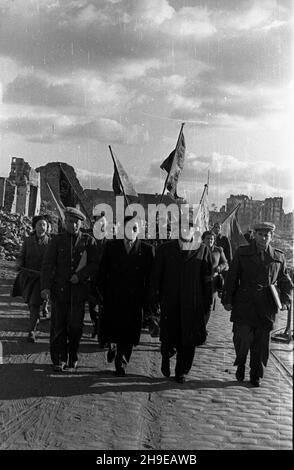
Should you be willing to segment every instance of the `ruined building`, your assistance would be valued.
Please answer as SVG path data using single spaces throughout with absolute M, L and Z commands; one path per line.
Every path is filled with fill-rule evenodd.
M 267 198 L 264 200 L 255 200 L 245 195 L 231 195 L 227 200 L 226 208 L 228 214 L 240 203 L 240 207 L 238 211 L 238 221 L 244 233 L 248 228 L 252 228 L 254 224 L 262 220 L 265 221 L 270 221 L 275 224 L 279 232 L 293 233 L 293 212 L 285 214 L 283 207 L 283 197 L 277 197 Z
M 12 157 L 11 170 L 8 178 L 0 177 L 0 207 L 9 212 L 32 216 L 38 213 L 40 209 L 40 201 L 42 201 L 41 210 L 51 212 L 58 218 L 58 207 L 74 206 L 79 207 L 91 220 L 94 207 L 99 204 L 110 204 L 115 215 L 115 196 L 112 190 L 88 189 L 83 189 L 72 166 L 62 162 L 52 162 L 33 170 L 22 158 Z M 238 213 L 238 221 L 243 232 L 261 220 L 268 220 L 275 223 L 278 231 L 288 234 L 293 233 L 293 213 L 285 214 L 283 208 L 283 201 L 282 197 L 267 198 L 263 200 L 254 200 L 246 195 L 231 195 L 219 212 L 210 210 L 210 223 L 222 222 L 226 217 L 237 205 L 241 203 Z M 160 195 L 154 194 L 141 194 L 138 199 L 130 197 L 130 203 L 141 203 L 147 213 L 148 204 L 159 204 Z M 174 202 L 169 195 L 165 195 L 162 202 L 167 205 Z
M 15 213 L 31 217 L 39 213 L 40 207 L 40 176 L 23 158 L 13 157 L 11 163 L 11 169 L 8 178 L 4 177 L 0 177 L 0 208 L 2 208 L 8 212 Z

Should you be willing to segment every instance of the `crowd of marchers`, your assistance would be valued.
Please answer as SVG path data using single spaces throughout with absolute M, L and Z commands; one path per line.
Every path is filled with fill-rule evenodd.
M 236 355 L 236 379 L 241 382 L 245 379 L 246 360 L 249 355 L 249 378 L 252 385 L 258 387 L 268 360 L 271 333 L 278 310 L 290 308 L 292 284 L 287 268 L 284 253 L 270 244 L 275 230 L 275 225 L 267 221 L 256 224 L 252 233 L 247 235 L 247 244 L 239 247 L 233 255 L 228 238 L 221 233 L 222 226 L 218 223 L 202 234 L 202 244 L 196 241 L 193 220 L 178 221 L 183 226 L 178 239 L 150 242 L 141 240 L 139 236 L 140 226 L 132 216 L 125 216 L 124 224 L 131 224 L 131 231 L 125 231 L 125 238 L 108 240 L 106 236 L 108 227 L 106 218 L 103 213 L 95 217 L 95 225 L 99 224 L 99 240 L 82 228 L 85 216 L 78 208 L 68 207 L 65 211 L 64 229 L 58 234 L 52 234 L 50 219 L 46 214 L 33 217 L 33 231 L 24 241 L 18 265 L 19 271 L 14 283 L 12 295 L 23 297 L 29 308 L 28 341 L 35 342 L 38 323 L 41 315 L 48 315 L 48 306 L 50 302 L 50 353 L 54 372 L 75 371 L 78 366 L 78 350 L 83 331 L 85 308 L 87 303 L 93 327 L 93 338 L 97 335 L 100 347 L 106 348 L 108 362 L 114 362 L 114 373 L 118 376 L 125 376 L 134 346 L 139 345 L 142 326 L 149 325 L 151 332 L 159 335 L 161 356 L 161 372 L 166 377 L 171 376 L 170 359 L 175 355 L 175 380 L 179 383 L 184 383 L 193 363 L 196 347 L 206 342 L 209 328 L 208 323 L 218 298 L 230 315 L 233 326 L 233 339 Z

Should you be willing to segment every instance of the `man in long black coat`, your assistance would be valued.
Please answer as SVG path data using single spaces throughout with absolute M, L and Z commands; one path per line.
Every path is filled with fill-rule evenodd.
M 137 222 L 133 221 L 131 216 L 126 216 L 124 222 L 126 235 L 124 239 L 110 240 L 106 244 L 101 263 L 98 284 L 103 300 L 103 307 L 101 321 L 101 342 L 106 343 L 114 343 L 115 347 L 108 349 L 108 361 L 111 362 L 115 355 L 115 363 L 116 375 L 124 377 L 126 366 L 131 357 L 133 346 L 139 344 L 143 309 L 147 307 L 150 275 L 153 258 L 153 248 L 137 238 L 139 227 Z M 129 223 L 129 234 L 127 228 Z
M 212 264 L 208 246 L 196 244 L 193 237 L 195 230 L 191 220 L 188 231 L 181 230 L 181 239 L 167 242 L 159 247 L 157 251 L 151 278 L 151 297 L 153 304 L 159 302 L 161 314 L 160 321 L 160 334 L 162 361 L 161 371 L 166 377 L 170 377 L 170 359 L 177 351 L 175 373 L 176 382 L 183 383 L 192 366 L 196 346 L 206 342 L 205 312 L 212 301 L 211 279 L 212 271 Z
M 233 324 L 233 338 L 236 354 L 235 366 L 237 366 L 236 377 L 239 382 L 243 381 L 245 376 L 245 367 L 247 356 L 250 349 L 250 381 L 253 386 L 258 387 L 268 360 L 269 354 L 270 332 L 273 326 L 278 309 L 271 292 L 272 285 L 276 285 L 280 292 L 281 308 L 285 309 L 290 306 L 292 285 L 291 279 L 287 273 L 285 257 L 281 250 L 273 248 L 270 244 L 275 225 L 268 222 L 255 224 L 254 241 L 249 245 L 240 246 L 235 253 L 225 284 L 222 302 L 226 310 L 231 311 L 231 320 Z
M 41 294 L 43 298 L 51 297 L 51 318 L 50 349 L 51 357 L 55 370 L 64 370 L 67 366 L 74 369 L 77 367 L 79 343 L 82 335 L 85 302 L 88 297 L 88 289 L 87 280 L 98 268 L 95 241 L 89 234 L 80 232 L 81 224 L 85 218 L 82 212 L 75 208 L 70 207 L 65 210 L 65 232 L 57 235 L 52 239 L 45 254 L 41 272 Z

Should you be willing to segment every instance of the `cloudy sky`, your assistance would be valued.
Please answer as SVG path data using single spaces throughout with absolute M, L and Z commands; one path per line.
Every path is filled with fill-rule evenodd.
M 184 132 L 186 140 L 187 156 L 178 192 L 192 202 L 198 202 L 210 169 L 210 201 L 220 207 L 230 194 L 246 194 L 256 199 L 283 195 L 286 212 L 293 208 L 293 59 L 293 0 L 0 0 L 0 176 L 8 175 L 11 156 L 24 157 L 34 168 L 52 161 L 64 161 L 74 166 L 84 187 L 110 189 L 113 168 L 108 148 L 109 143 L 133 181 L 138 192 L 161 192 L 165 176 L 159 165 L 175 146 L 181 122 L 186 122 Z

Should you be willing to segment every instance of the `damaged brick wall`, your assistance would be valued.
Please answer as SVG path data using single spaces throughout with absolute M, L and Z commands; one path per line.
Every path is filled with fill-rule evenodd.
M 58 204 L 65 206 L 79 206 L 81 210 L 87 214 L 89 206 L 85 197 L 83 188 L 79 182 L 73 167 L 63 162 L 51 162 L 44 166 L 36 168 L 36 171 L 40 173 L 41 200 L 49 204 L 50 208 L 55 209 L 55 204 L 52 198 L 52 196 L 47 184 L 48 182 L 57 200 Z

